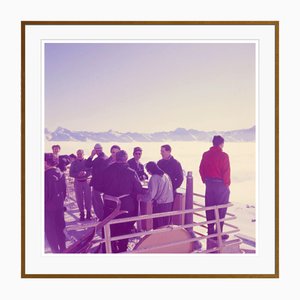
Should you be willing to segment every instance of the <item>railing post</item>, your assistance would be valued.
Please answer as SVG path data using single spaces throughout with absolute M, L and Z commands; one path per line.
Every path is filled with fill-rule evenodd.
M 217 207 L 218 206 L 215 206 L 214 211 L 215 215 L 215 219 L 217 232 L 217 238 L 219 250 L 219 252 L 222 252 L 223 243 L 222 240 L 222 235 L 220 223 L 219 211 Z
M 193 209 L 193 179 L 192 172 L 190 171 L 188 171 L 186 178 L 186 197 L 185 201 L 186 201 L 185 205 L 185 209 Z M 191 214 L 185 214 L 185 224 L 192 224 L 193 222 L 193 213 L 189 213 Z M 193 229 L 192 227 L 187 230 L 192 231 L 193 231 Z
M 104 226 L 104 231 L 105 243 L 106 253 L 112 253 L 111 241 L 110 240 L 111 235 L 110 226 L 111 225 L 107 224 L 105 225 Z

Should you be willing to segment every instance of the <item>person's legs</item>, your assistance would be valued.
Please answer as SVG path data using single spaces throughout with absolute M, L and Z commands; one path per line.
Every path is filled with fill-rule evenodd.
M 221 183 L 220 183 L 217 189 L 218 193 L 218 200 L 217 205 L 220 205 L 229 203 L 229 199 L 230 191 L 228 187 L 225 184 Z M 225 217 L 227 212 L 227 208 L 220 208 L 219 211 L 219 215 L 220 219 L 226 218 Z M 221 232 L 223 232 L 224 221 L 222 221 L 220 222 Z
M 105 203 L 104 201 L 103 219 L 104 219 L 110 215 L 114 210 L 116 205 L 110 201 L 106 201 Z M 110 237 L 113 237 L 119 235 L 118 232 L 118 225 L 120 224 L 115 224 L 110 226 Z M 117 243 L 119 241 L 112 241 L 111 244 L 112 253 L 116 253 L 118 252 Z M 103 251 L 101 252 L 106 253 L 106 247 L 105 242 L 102 247 Z M 104 230 L 104 228 L 102 228 L 102 237 L 105 237 Z
M 91 188 L 87 182 L 84 182 L 83 184 L 84 196 L 84 200 L 85 208 L 87 212 L 87 214 L 86 218 L 89 219 L 91 218 L 91 196 Z
M 104 215 L 104 211 L 103 206 L 104 208 L 102 196 L 100 192 L 93 188 L 92 195 L 92 203 L 94 211 L 96 215 L 99 219 L 101 222 L 103 219 Z
M 80 220 L 84 220 L 84 213 L 83 196 L 83 187 L 82 183 L 75 180 L 74 186 L 75 190 L 75 194 L 77 203 L 80 213 Z
M 153 207 L 153 213 L 159 213 L 168 212 L 172 211 L 173 203 L 173 202 L 169 203 L 159 204 L 154 204 Z M 153 221 L 153 228 L 155 229 L 164 226 L 169 225 L 171 220 L 170 216 L 165 216 L 167 217 L 154 218 Z
M 128 222 L 124 223 L 116 224 L 117 227 L 115 228 L 114 232 L 114 236 L 130 234 L 134 226 L 134 223 L 136 222 Z M 129 238 L 128 240 L 128 238 L 124 239 L 121 239 L 117 241 L 117 251 L 118 253 L 127 251 Z M 129 217 L 127 214 L 125 217 Z
M 53 212 L 46 212 L 45 215 L 45 235 L 49 245 L 52 253 L 59 253 L 58 240 L 56 230 L 55 213 Z
M 215 205 L 215 192 L 214 183 L 210 182 L 206 182 L 205 202 L 205 204 L 206 208 L 207 207 Z M 215 214 L 213 209 L 209 210 L 206 210 L 206 217 L 207 221 L 210 221 L 215 220 Z M 210 223 L 212 224 L 207 224 L 208 228 L 208 235 L 216 233 L 215 232 L 215 223 Z
M 64 233 L 65 223 L 64 216 L 64 212 L 63 210 L 56 212 L 56 231 L 57 239 L 59 247 L 59 252 L 63 252 L 66 248 L 66 238 Z

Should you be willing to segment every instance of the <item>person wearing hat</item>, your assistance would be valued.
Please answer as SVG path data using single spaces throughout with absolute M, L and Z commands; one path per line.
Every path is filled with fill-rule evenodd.
M 60 171 L 60 169 L 56 167 L 57 163 L 56 157 L 51 153 L 45 153 L 44 157 L 45 165 L 44 187 L 45 215 L 44 226 L 45 232 L 45 236 L 51 249 L 51 253 L 59 253 L 63 252 L 66 248 L 66 238 L 64 232 L 65 225 L 64 214 L 64 202 L 66 195 L 66 184 L 65 177 L 64 173 Z
M 128 164 L 131 169 L 135 170 L 140 180 L 143 181 L 147 179 L 148 179 L 148 175 L 145 173 L 143 164 L 140 161 L 142 154 L 142 148 L 138 147 L 135 147 L 133 151 L 133 159 L 132 157 L 129 161 L 128 159 Z
M 205 199 L 205 206 L 207 207 L 217 205 L 226 204 L 229 202 L 229 198 L 230 192 L 229 187 L 231 182 L 230 177 L 230 164 L 229 157 L 227 153 L 223 152 L 224 142 L 224 138 L 218 135 L 214 136 L 212 141 L 213 145 L 209 150 L 203 153 L 202 159 L 200 163 L 199 171 L 202 181 L 206 186 Z M 206 210 L 206 217 L 207 221 L 215 220 L 215 215 L 213 210 Z M 212 234 L 216 233 L 215 223 L 211 224 L 208 224 L 208 234 Z M 219 219 L 225 218 L 227 208 L 223 208 L 219 209 Z M 222 235 L 222 239 L 228 239 L 228 234 Z M 221 231 L 223 231 L 224 222 L 220 222 L 221 227 Z
M 89 158 L 85 162 L 86 167 L 92 169 L 92 177 L 90 183 L 91 188 L 92 186 L 92 203 L 95 213 L 99 220 L 103 220 L 103 200 L 101 195 L 102 191 L 103 172 L 108 165 L 107 161 L 108 157 L 105 154 L 101 145 L 97 143 L 94 147 Z

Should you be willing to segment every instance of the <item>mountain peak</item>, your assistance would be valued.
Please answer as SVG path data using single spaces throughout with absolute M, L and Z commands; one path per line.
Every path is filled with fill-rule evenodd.
M 145 133 L 129 132 L 124 133 L 111 130 L 104 132 L 71 131 L 60 126 L 53 132 L 51 132 L 47 129 L 45 129 L 45 136 L 47 140 L 54 141 L 84 141 L 91 140 L 99 142 L 154 142 L 177 141 L 211 141 L 212 136 L 216 134 L 221 134 L 224 138 L 226 142 L 234 142 L 255 141 L 255 126 L 248 129 L 235 130 L 229 131 L 201 131 L 192 129 L 188 130 L 184 128 L 178 128 L 172 131 L 166 132 Z

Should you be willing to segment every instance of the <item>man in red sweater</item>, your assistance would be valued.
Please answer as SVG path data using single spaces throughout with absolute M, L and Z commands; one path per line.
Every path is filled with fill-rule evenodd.
M 208 151 L 203 154 L 199 169 L 200 175 L 203 182 L 206 186 L 205 199 L 205 207 L 217 205 L 226 204 L 229 202 L 230 189 L 229 191 L 230 179 L 230 168 L 229 155 L 223 152 L 224 142 L 224 138 L 220 136 L 213 136 L 213 146 Z M 209 210 L 205 212 L 207 221 L 215 220 L 214 210 Z M 208 224 L 208 234 L 212 234 L 216 233 L 216 228 L 215 224 Z M 223 208 L 219 209 L 219 218 L 221 219 L 225 218 L 227 208 Z M 228 234 L 222 235 L 222 239 L 228 239 Z M 223 231 L 224 222 L 220 222 L 221 227 L 221 231 Z

